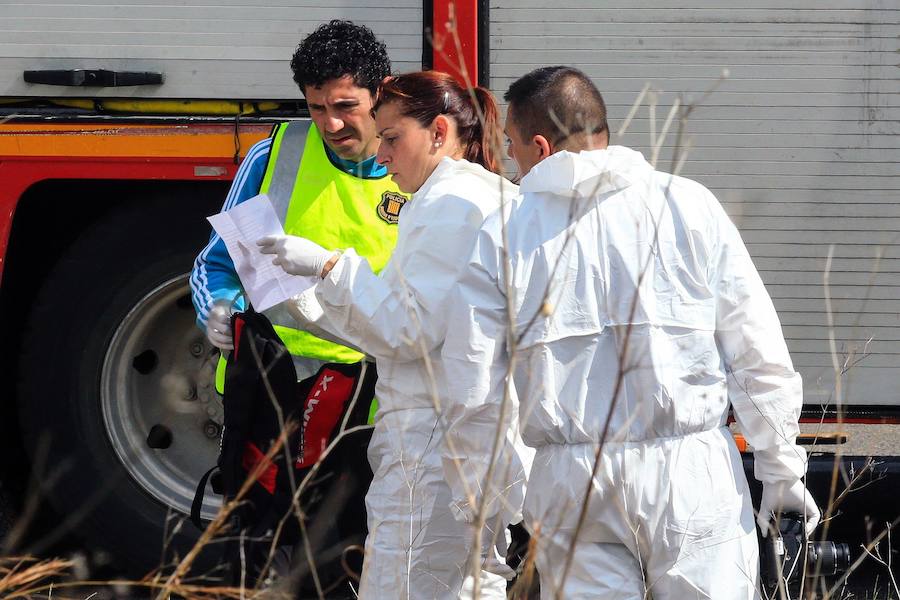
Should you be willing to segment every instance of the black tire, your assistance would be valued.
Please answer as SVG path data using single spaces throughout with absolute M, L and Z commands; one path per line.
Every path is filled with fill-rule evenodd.
M 3 482 L 0 482 L 0 545 L 4 544 L 8 535 L 14 528 L 18 516 L 18 511 L 12 498 L 7 490 L 3 486 Z
M 32 458 L 43 439 L 49 446 L 48 459 L 37 476 L 42 482 L 42 492 L 56 510 L 62 527 L 71 527 L 91 549 L 107 551 L 116 565 L 136 577 L 157 566 L 172 563 L 192 546 L 199 533 L 187 522 L 178 526 L 183 510 L 174 512 L 135 478 L 135 469 L 115 446 L 110 431 L 136 430 L 135 436 L 147 436 L 147 423 L 116 422 L 103 412 L 110 403 L 141 403 L 130 395 L 133 388 L 123 384 L 121 395 L 109 394 L 104 378 L 117 359 L 109 354 L 114 338 L 139 304 L 149 312 L 147 331 L 169 336 L 166 342 L 185 345 L 185 356 L 153 356 L 151 349 L 129 358 L 138 371 L 129 382 L 138 382 L 156 402 L 163 394 L 153 395 L 155 371 L 163 364 L 185 372 L 181 385 L 209 385 L 204 378 L 215 356 L 194 322 L 186 276 L 210 229 L 203 216 L 209 207 L 190 207 L 190 203 L 152 202 L 116 210 L 78 238 L 48 276 L 29 316 L 21 354 L 18 402 L 24 440 Z M 152 313 L 154 294 L 166 282 L 170 282 L 167 312 Z M 197 451 L 214 465 L 217 442 L 207 430 L 210 446 Z M 133 452 L 151 460 L 161 451 L 134 443 Z M 183 441 L 175 437 L 172 448 Z M 195 486 L 196 480 L 180 482 Z M 169 428 L 179 424 L 162 423 Z

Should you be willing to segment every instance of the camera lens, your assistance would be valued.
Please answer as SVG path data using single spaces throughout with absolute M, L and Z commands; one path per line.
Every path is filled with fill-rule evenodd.
M 822 542 L 809 542 L 808 545 L 807 563 L 810 574 L 814 574 L 818 568 L 818 573 L 825 576 L 833 576 L 846 570 L 850 564 L 850 554 L 849 545 L 845 543 L 838 543 L 827 541 Z

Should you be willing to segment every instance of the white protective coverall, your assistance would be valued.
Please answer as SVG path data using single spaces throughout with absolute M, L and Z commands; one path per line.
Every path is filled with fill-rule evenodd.
M 618 146 L 581 153 L 559 152 L 540 162 L 520 181 L 520 194 L 508 212 L 509 286 L 505 286 L 499 213 L 487 221 L 454 298 L 450 319 L 453 323 L 442 351 L 451 392 L 445 411 L 458 454 L 447 458 L 482 456 L 491 450 L 477 433 L 481 422 L 498 414 L 504 375 L 512 353 L 523 439 L 536 450 L 525 502 L 525 523 L 538 537 L 537 565 L 545 600 L 557 591 L 589 485 L 592 492 L 562 595 L 563 599 L 643 599 L 647 588 L 655 600 L 683 600 L 688 598 L 747 599 L 757 597 L 758 553 L 752 505 L 740 457 L 726 423 L 730 405 L 744 435 L 755 450 L 755 476 L 763 482 L 798 481 L 805 471 L 805 452 L 795 444 L 802 398 L 801 378 L 793 369 L 773 305 L 737 231 L 713 195 L 697 182 L 657 172 L 635 151 Z M 507 299 L 512 311 L 514 353 L 507 352 Z M 484 466 L 470 460 L 473 480 L 482 475 Z M 597 472 L 592 474 L 597 448 L 602 448 Z
M 359 597 L 365 599 L 400 598 L 440 599 L 460 597 L 473 533 L 471 526 L 456 519 L 450 507 L 451 497 L 441 464 L 441 448 L 444 428 L 436 410 L 446 402 L 446 379 L 440 359 L 440 349 L 447 327 L 447 306 L 450 294 L 465 266 L 484 218 L 499 208 L 502 196 L 511 201 L 518 191 L 515 185 L 471 162 L 445 158 L 401 210 L 397 244 L 387 265 L 378 276 L 352 249 L 344 252 L 326 278 L 308 292 L 296 297 L 290 309 L 300 323 L 314 333 L 325 333 L 375 357 L 378 373 L 376 391 L 379 407 L 368 453 L 374 477 L 366 498 L 369 531 Z M 515 508 L 502 525 L 521 519 L 521 504 L 524 494 L 524 473 L 520 464 L 509 473 L 510 503 Z M 481 598 L 505 598 L 506 582 L 501 576 L 482 570 Z M 474 429 L 474 435 L 493 436 L 495 423 Z

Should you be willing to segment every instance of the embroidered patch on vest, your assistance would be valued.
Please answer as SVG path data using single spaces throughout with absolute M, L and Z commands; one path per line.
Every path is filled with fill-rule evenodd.
M 400 211 L 403 206 L 408 200 L 407 196 L 391 191 L 385 191 L 382 195 L 382 200 L 378 205 L 376 210 L 379 217 L 383 220 L 388 223 L 394 224 L 398 223 Z

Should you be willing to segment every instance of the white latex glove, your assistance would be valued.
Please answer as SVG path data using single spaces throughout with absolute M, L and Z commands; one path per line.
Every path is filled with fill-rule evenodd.
M 811 535 L 820 521 L 821 514 L 814 500 L 801 480 L 794 481 L 782 481 L 771 483 L 764 483 L 757 522 L 763 536 L 767 536 L 770 528 L 774 529 L 776 525 L 774 519 L 776 514 L 791 512 L 798 513 L 804 519 L 807 536 Z
M 280 267 L 289 274 L 301 276 L 321 276 L 323 270 L 326 263 L 335 253 L 327 250 L 315 243 L 302 237 L 287 235 L 272 235 L 261 238 L 256 242 L 260 249 L 261 253 L 274 255 L 273 264 Z
M 207 337 L 211 344 L 222 350 L 233 350 L 233 343 L 231 323 L 231 316 L 230 303 L 223 301 L 216 301 L 210 310 L 208 315 L 206 329 Z

